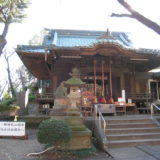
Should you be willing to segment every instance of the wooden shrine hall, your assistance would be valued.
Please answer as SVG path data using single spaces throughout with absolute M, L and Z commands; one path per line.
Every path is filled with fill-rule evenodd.
M 159 78 L 153 76 L 153 73 L 149 72 L 151 70 L 159 66 L 160 62 L 160 50 L 144 49 L 137 49 L 133 48 L 132 43 L 129 39 L 127 33 L 121 32 L 97 31 L 73 30 L 46 29 L 46 33 L 41 45 L 18 45 L 16 51 L 24 64 L 35 77 L 42 81 L 42 91 L 37 98 L 38 102 L 41 104 L 49 104 L 51 108 L 54 104 L 54 94 L 57 88 L 61 83 L 62 81 L 66 81 L 70 76 L 69 74 L 74 67 L 78 68 L 81 73 L 81 80 L 86 82 L 84 91 L 92 93 L 98 103 L 111 103 L 116 102 L 123 97 L 122 91 L 125 91 L 125 100 L 130 100 L 138 105 L 142 102 L 149 102 L 160 98 L 160 82 Z

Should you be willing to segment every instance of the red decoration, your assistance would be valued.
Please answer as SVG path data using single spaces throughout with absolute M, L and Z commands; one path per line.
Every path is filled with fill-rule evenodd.
M 113 98 L 110 98 L 109 101 L 110 104 L 113 104 L 114 103 Z
M 106 100 L 103 96 L 100 101 L 100 103 L 104 104 L 105 102 L 106 104 Z

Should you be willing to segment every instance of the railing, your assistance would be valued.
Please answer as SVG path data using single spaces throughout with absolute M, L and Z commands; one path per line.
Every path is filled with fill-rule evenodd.
M 54 99 L 54 93 L 40 93 L 42 94 L 37 94 L 37 99 L 40 100 L 47 100 Z
M 107 125 L 105 120 L 101 112 L 101 111 L 98 110 L 98 106 L 96 105 L 94 105 L 94 114 L 95 124 L 99 126 L 96 127 L 98 127 L 100 134 L 100 135 L 102 139 L 103 144 L 106 144 L 107 142 L 106 133 L 105 135 L 106 131 L 106 127 Z
M 98 123 L 99 121 L 99 127 L 100 125 L 102 129 L 105 134 L 106 126 L 106 122 L 101 112 L 99 110 L 98 114 L 99 114 L 98 120 L 99 118 Z
M 97 105 L 94 105 L 94 116 L 96 129 L 98 132 L 97 131 L 97 136 L 99 140 L 101 143 L 100 145 L 102 150 L 106 153 L 109 157 L 114 158 L 107 150 L 108 145 L 107 147 L 107 145 L 108 141 L 106 137 L 106 128 L 107 124 L 101 112 L 101 110 L 100 112 Z
M 153 118 L 154 111 L 154 107 L 158 110 L 160 111 L 160 107 L 153 103 L 151 105 L 151 118 Z
M 135 93 L 126 93 L 126 98 L 137 99 L 139 100 L 144 99 L 142 100 L 147 99 L 154 99 L 155 97 L 156 96 L 152 93 L 137 93 L 139 94 Z

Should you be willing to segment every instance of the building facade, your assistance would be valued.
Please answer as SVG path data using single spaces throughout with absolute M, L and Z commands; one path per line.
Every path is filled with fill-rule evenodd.
M 160 93 L 160 83 L 159 78 L 155 77 L 149 71 L 159 66 L 160 62 L 160 50 L 144 49 L 136 49 L 132 47 L 132 42 L 128 38 L 127 34 L 123 32 L 96 31 L 68 30 L 54 30 L 46 29 L 47 34 L 44 37 L 42 45 L 22 45 L 18 46 L 16 51 L 24 64 L 34 76 L 43 81 L 43 94 L 49 95 L 54 99 L 51 95 L 55 93 L 56 89 L 60 85 L 62 81 L 66 81 L 70 76 L 69 74 L 74 67 L 78 68 L 81 73 L 81 78 L 86 84 L 86 90 L 94 93 L 99 101 L 103 96 L 108 103 L 111 98 L 115 101 L 117 101 L 119 97 L 122 97 L 122 90 L 125 90 L 126 99 L 131 99 L 135 102 L 146 101 L 150 101 L 154 99 L 159 99 Z

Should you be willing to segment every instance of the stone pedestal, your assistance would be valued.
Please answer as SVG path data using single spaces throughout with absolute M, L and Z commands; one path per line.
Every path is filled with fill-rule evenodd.
M 83 122 L 83 117 L 81 116 L 77 116 L 69 115 L 67 116 L 56 116 L 52 117 L 54 118 L 66 121 L 68 123 L 72 130 L 72 137 L 70 141 L 65 145 L 66 149 L 75 150 L 82 149 L 86 149 L 91 148 L 91 139 L 90 141 L 92 133 L 88 128 L 87 129 Z M 63 144 L 61 145 L 63 146 Z
M 55 106 L 53 107 L 53 111 L 49 114 L 54 116 L 52 117 L 54 118 L 66 121 L 69 125 L 72 130 L 72 137 L 70 141 L 66 144 L 60 144 L 63 146 L 67 149 L 76 150 L 80 149 L 84 149 L 91 148 L 91 136 L 92 134 L 90 130 L 86 128 L 83 122 L 83 118 L 77 106 L 77 104 L 80 104 L 81 96 L 81 89 L 80 89 L 85 83 L 80 80 L 80 74 L 79 70 L 75 68 L 75 69 L 72 70 L 72 74 L 69 74 L 73 77 L 66 81 L 65 80 L 57 90 L 56 93 L 58 99 L 56 100 L 55 101 Z M 70 93 L 65 97 L 67 89 L 65 87 L 69 88 L 70 89 Z M 63 100 L 62 98 L 63 96 Z
M 56 101 L 56 106 L 54 106 L 52 111 L 50 113 L 51 117 L 52 115 L 54 119 L 65 120 L 63 121 L 67 122 L 72 130 L 72 137 L 70 141 L 66 144 L 61 144 L 64 148 L 72 150 L 83 149 L 91 148 L 91 136 L 92 134 L 90 130 L 86 128 L 86 127 L 84 124 L 82 115 L 76 105 L 75 104 L 77 103 L 71 103 L 72 99 L 73 100 L 70 96 L 69 102 L 68 99 L 68 98 L 61 100 Z M 68 105 L 67 104 L 66 102 L 68 102 Z M 70 104 L 72 105 L 69 106 L 69 104 Z M 58 101 L 59 105 L 57 103 Z

